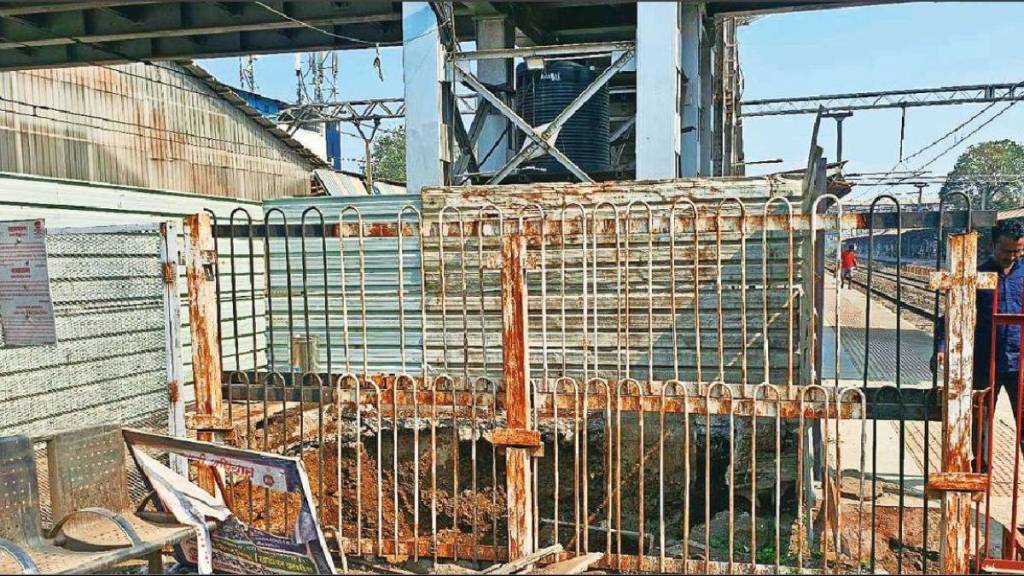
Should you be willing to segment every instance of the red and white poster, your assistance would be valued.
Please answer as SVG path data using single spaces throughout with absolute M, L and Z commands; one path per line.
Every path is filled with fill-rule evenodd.
M 56 343 L 56 334 L 47 263 L 45 221 L 39 220 L 0 222 L 0 322 L 3 345 L 7 347 L 50 345 Z

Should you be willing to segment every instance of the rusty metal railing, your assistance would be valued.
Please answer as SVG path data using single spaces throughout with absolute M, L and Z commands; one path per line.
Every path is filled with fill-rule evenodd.
M 808 571 L 938 571 L 943 526 L 924 487 L 911 488 L 905 468 L 908 424 L 924 443 L 922 485 L 936 466 L 930 451 L 943 413 L 943 386 L 915 388 L 901 381 L 899 307 L 897 303 L 896 370 L 888 384 L 869 378 L 872 325 L 868 306 L 863 333 L 863 373 L 845 374 L 840 357 L 846 341 L 838 285 L 830 287 L 813 263 L 835 257 L 834 242 L 845 230 L 927 225 L 932 216 L 895 212 L 844 213 L 838 199 L 826 195 L 801 212 L 788 197 L 644 203 L 449 205 L 435 211 L 402 206 L 391 219 L 366 219 L 355 205 L 331 214 L 309 207 L 295 221 L 276 207 L 256 223 L 247 213 L 215 228 L 221 243 L 219 292 L 233 314 L 221 322 L 239 340 L 238 308 L 247 299 L 252 312 L 251 351 L 229 350 L 224 389 L 228 414 L 246 447 L 302 455 L 315 485 L 321 525 L 332 533 L 341 553 L 357 556 L 505 561 L 521 530 L 507 521 L 512 510 L 529 516 L 531 548 L 559 543 L 568 555 L 604 552 L 600 565 L 610 569 L 697 573 Z M 502 248 L 513 237 L 525 244 L 520 276 L 528 315 L 524 323 L 531 424 L 522 430 L 508 425 L 508 348 Z M 270 532 L 291 522 L 289 506 L 239 484 L 228 491 L 241 518 Z M 502 451 L 529 449 L 530 509 L 522 510 Z M 895 426 L 899 437 L 896 477 L 882 476 L 878 449 Z M 832 346 L 817 360 L 829 316 Z M 293 357 L 285 352 L 298 340 L 306 351 Z M 835 302 L 830 311 L 823 306 L 826 288 Z M 265 330 L 255 319 L 265 309 Z

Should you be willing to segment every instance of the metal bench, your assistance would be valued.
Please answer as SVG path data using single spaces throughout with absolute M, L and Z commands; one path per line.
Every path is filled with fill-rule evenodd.
M 25 436 L 0 437 L 0 573 L 15 574 L 86 572 L 103 570 L 122 560 L 136 556 L 125 555 L 123 551 L 77 552 L 56 546 L 42 535 L 39 511 L 39 496 L 33 447 L 32 442 Z
M 165 514 L 131 511 L 125 474 L 124 443 L 119 428 L 104 427 L 58 435 L 50 441 L 48 452 L 49 476 L 53 516 L 59 519 L 47 537 L 42 533 L 39 509 L 40 502 L 33 443 L 27 436 L 0 437 L 0 574 L 71 573 L 103 572 L 126 560 L 149 557 L 151 573 L 162 570 L 161 549 L 194 536 L 192 529 L 178 524 Z
M 56 544 L 71 550 L 91 551 L 116 549 L 120 554 L 130 552 L 130 558 L 149 556 L 151 573 L 162 567 L 161 549 L 195 536 L 194 529 L 176 522 L 169 514 L 133 509 L 129 495 L 126 475 L 125 444 L 120 428 L 116 426 L 102 426 L 55 435 L 47 445 L 51 505 L 56 522 L 51 534 Z

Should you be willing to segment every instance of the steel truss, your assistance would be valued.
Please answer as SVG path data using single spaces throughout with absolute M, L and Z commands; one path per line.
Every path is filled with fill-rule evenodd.
M 593 182 L 592 178 L 555 146 L 558 136 L 567 121 L 635 57 L 635 44 L 630 42 L 597 43 L 472 51 L 453 54 L 448 63 L 449 77 L 474 91 L 483 100 L 467 133 L 459 120 L 454 126 L 456 140 L 462 150 L 463 157 L 456 165 L 457 170 L 477 163 L 473 150 L 487 114 L 498 113 L 507 118 L 516 128 L 524 133 L 530 141 L 488 180 L 488 184 L 498 184 L 510 175 L 522 163 L 549 153 L 581 182 Z M 498 95 L 465 67 L 465 63 L 485 59 L 523 58 L 533 60 L 548 58 L 596 57 L 607 56 L 613 61 L 592 83 L 551 122 L 540 126 L 532 126 L 518 114 Z
M 745 117 L 805 114 L 815 114 L 823 107 L 826 113 L 840 111 L 901 108 L 1024 100 L 1024 82 L 1018 83 L 966 85 L 934 88 L 822 95 L 801 97 L 751 100 L 740 102 L 741 115 Z

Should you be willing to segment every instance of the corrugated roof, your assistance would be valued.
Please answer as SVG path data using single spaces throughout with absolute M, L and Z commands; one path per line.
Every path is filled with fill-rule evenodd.
M 329 169 L 315 169 L 314 176 L 323 184 L 328 196 L 366 196 L 367 192 L 363 175 L 357 173 L 345 171 L 337 171 Z M 383 180 L 375 180 L 373 184 L 373 195 L 387 195 L 406 194 L 406 188 L 404 184 Z
M 367 193 L 365 185 L 359 177 L 349 174 L 321 168 L 314 170 L 314 174 L 318 181 L 323 184 L 328 196 L 365 196 Z
M 284 143 L 296 153 L 311 164 L 315 168 L 324 168 L 329 165 L 321 158 L 287 133 L 276 126 L 275 123 L 263 116 L 261 112 L 248 105 L 245 99 L 238 95 L 233 88 L 221 82 L 202 67 L 190 61 L 185 61 L 176 63 L 205 84 L 215 93 L 250 118 L 272 136 Z
M 1016 208 L 1014 209 L 1002 210 L 998 212 L 997 220 L 999 221 L 1024 217 L 1024 208 Z

